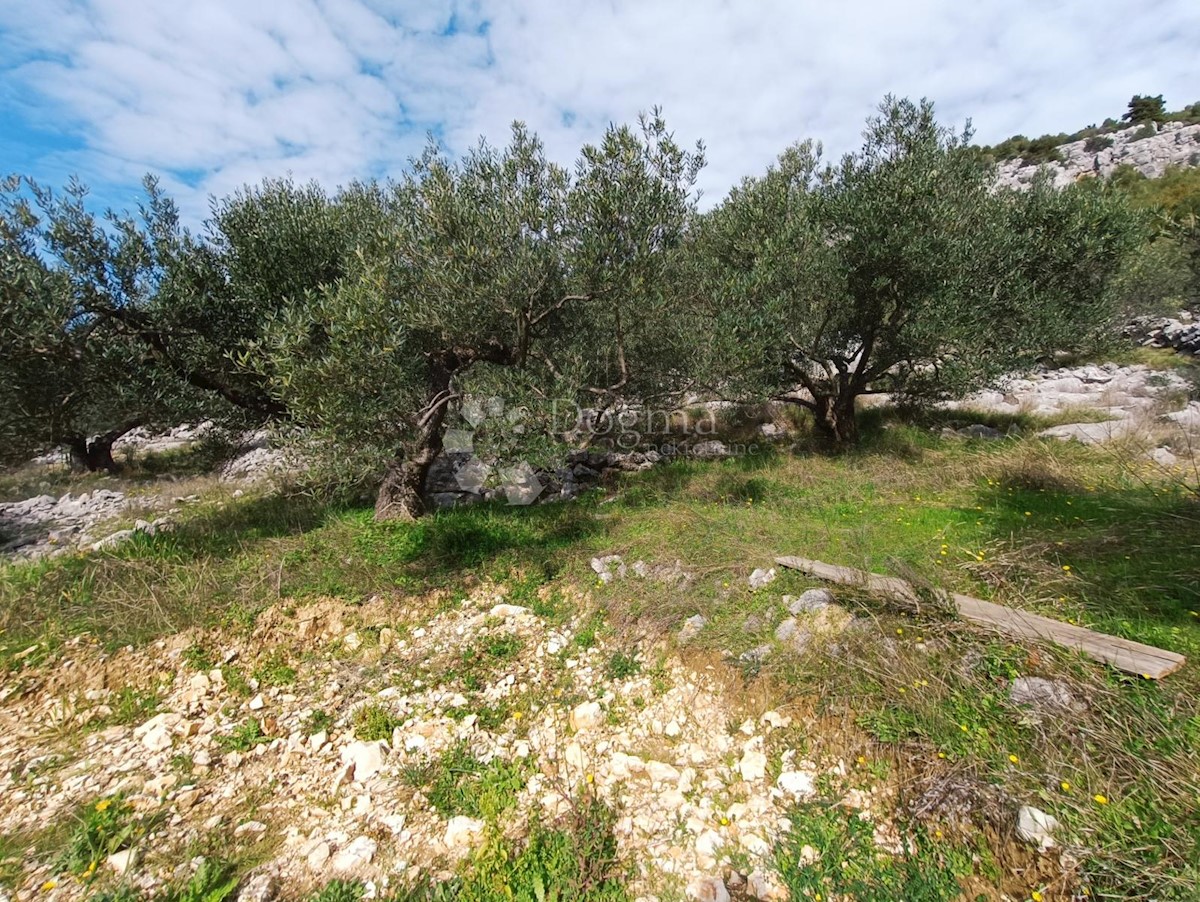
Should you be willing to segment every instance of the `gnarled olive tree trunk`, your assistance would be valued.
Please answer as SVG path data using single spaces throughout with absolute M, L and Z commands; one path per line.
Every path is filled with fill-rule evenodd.
M 130 420 L 107 432 L 89 437 L 74 435 L 64 437 L 60 442 L 69 451 L 72 469 L 90 472 L 98 472 L 102 470 L 112 473 L 118 472 L 120 468 L 112 455 L 112 447 L 117 440 L 141 424 L 142 420 Z
M 443 449 L 445 416 L 450 403 L 458 398 L 453 382 L 456 377 L 478 362 L 487 362 L 507 366 L 514 365 L 517 359 L 515 352 L 510 348 L 497 342 L 490 342 L 480 347 L 455 347 L 438 351 L 427 356 L 429 363 L 427 401 L 416 421 L 415 436 L 399 448 L 387 469 L 376 500 L 375 520 L 413 520 L 427 512 L 425 486 L 430 468 Z

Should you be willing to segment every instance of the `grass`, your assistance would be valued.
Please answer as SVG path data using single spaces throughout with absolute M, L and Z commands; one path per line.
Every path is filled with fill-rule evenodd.
M 394 730 L 403 724 L 403 720 L 397 717 L 383 705 L 375 703 L 359 707 L 354 713 L 352 720 L 354 734 L 357 739 L 365 741 L 390 741 Z
M 423 790 L 430 804 L 446 818 L 463 815 L 495 823 L 499 817 L 515 805 L 517 795 L 525 785 L 528 775 L 522 764 L 495 759 L 486 764 L 475 757 L 466 742 L 459 742 L 437 757 L 405 768 L 404 778 L 410 785 Z
M 263 731 L 262 724 L 258 719 L 252 718 L 239 725 L 227 734 L 215 737 L 216 744 L 226 752 L 236 751 L 242 753 L 248 752 L 258 745 L 270 742 L 270 737 Z
M 889 574 L 1035 611 L 1183 653 L 1194 662 L 1200 655 L 1200 511 L 1196 487 L 1144 463 L 1135 454 L 1028 437 L 989 443 L 940 437 L 945 415 L 912 421 L 870 410 L 861 449 L 835 457 L 808 446 L 718 462 L 682 460 L 618 480 L 572 504 L 525 508 L 483 506 L 441 512 L 417 523 L 375 524 L 369 510 L 281 496 L 190 508 L 176 533 L 146 538 L 103 554 L 0 568 L 0 660 L 20 669 L 13 656 L 36 642 L 49 654 L 64 638 L 87 631 L 111 649 L 197 626 L 245 627 L 259 610 L 281 599 L 396 597 L 498 580 L 508 600 L 559 624 L 578 614 L 579 587 L 588 587 L 598 611 L 576 628 L 568 656 L 612 633 L 635 639 L 671 632 L 696 612 L 708 618 L 696 652 L 731 658 L 772 639 L 784 593 L 799 594 L 812 583 L 786 571 L 766 591 L 750 592 L 745 577 L 778 554 L 794 554 Z M 832 809 L 806 808 L 791 840 L 838 849 L 853 868 L 792 873 L 794 898 L 809 893 L 946 898 L 953 880 L 970 887 L 989 880 L 990 859 L 1013 897 L 1043 889 L 1000 839 L 1011 834 L 1012 802 L 1036 805 L 1061 820 L 1064 846 L 1087 851 L 1064 893 L 1088 890 L 1092 898 L 1184 898 L 1200 880 L 1200 825 L 1194 816 L 1200 776 L 1200 683 L 1193 664 L 1159 684 L 1117 674 L 1061 650 L 1020 645 L 981 635 L 933 610 L 913 613 L 839 590 L 839 600 L 871 628 L 848 635 L 838 656 L 778 652 L 746 678 L 778 703 L 837 727 L 796 737 L 809 754 L 861 755 L 915 795 L 906 799 L 919 875 L 902 860 L 872 860 L 857 827 Z M 405 774 L 439 811 L 490 817 L 508 810 L 526 775 L 457 747 Z M 509 662 L 528 652 L 519 639 L 490 624 L 450 668 L 464 690 L 477 693 Z M 1008 700 L 1010 681 L 1026 674 L 1061 680 L 1085 703 L 1081 712 L 1038 719 Z M 598 587 L 588 561 L 604 553 L 680 566 L 692 577 L 685 586 L 630 577 Z M 972 799 L 966 832 L 942 843 L 934 835 L 949 812 L 918 801 L 951 784 Z M 528 851 L 544 864 L 572 830 L 550 824 L 527 846 L 503 845 L 508 866 L 476 861 L 474 873 L 501 873 Z M 249 674 L 262 686 L 294 681 L 294 660 L 267 658 Z M 353 728 L 372 738 L 391 738 L 389 714 L 360 709 Z M 644 666 L 634 653 L 606 655 L 605 676 L 624 680 Z M 233 693 L 249 695 L 250 676 L 227 665 L 225 682 Z M 214 666 L 212 650 L 198 646 L 183 653 L 189 668 Z M 264 738 L 244 723 L 228 740 L 249 747 Z M 483 725 L 502 723 L 510 712 L 496 707 Z M 135 719 L 148 701 L 129 696 Z M 465 872 L 455 893 L 473 885 Z
M 98 868 L 108 856 L 134 845 L 147 832 L 148 826 L 144 821 L 135 817 L 132 806 L 119 795 L 101 799 L 83 808 L 76 818 L 76 822 L 56 862 L 56 869 L 89 880 L 95 876 Z

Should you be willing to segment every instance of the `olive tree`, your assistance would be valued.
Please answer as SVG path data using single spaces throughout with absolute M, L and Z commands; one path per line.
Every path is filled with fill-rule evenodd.
M 154 290 L 155 271 L 144 235 L 130 218 L 111 215 L 103 227 L 83 208 L 84 189 L 74 181 L 61 196 L 15 178 L 5 180 L 0 198 L 0 432 L 5 460 L 16 461 L 53 446 L 66 449 L 74 465 L 87 470 L 115 469 L 112 443 L 136 426 L 165 422 L 194 409 L 180 380 L 155 365 L 149 349 L 118 319 L 105 316 L 97 310 L 108 303 L 134 312 Z
M 665 384 L 662 375 L 685 355 L 677 327 L 669 323 L 670 300 L 661 280 L 669 250 L 680 242 L 694 201 L 691 191 L 702 157 L 679 149 L 657 115 L 644 120 L 642 130 L 611 127 L 600 144 L 585 149 L 573 173 L 549 161 L 539 140 L 518 123 L 506 148 L 481 144 L 456 163 L 433 147 L 413 163 L 411 174 L 377 192 L 381 214 L 361 233 L 356 265 L 347 275 L 280 313 L 255 357 L 265 360 L 280 401 L 316 433 L 343 448 L 384 448 L 388 462 L 376 506 L 378 518 L 413 518 L 425 511 L 424 489 L 429 469 L 443 447 L 448 418 L 474 384 L 499 385 L 521 404 L 546 405 L 558 398 L 588 398 L 601 405 L 633 393 L 648 394 Z
M 865 394 L 886 393 L 915 403 L 960 395 L 1058 349 L 1072 348 L 1110 323 L 1110 281 L 1138 240 L 1137 220 L 1118 196 L 1096 182 L 1057 191 L 1042 179 L 1026 192 L 997 189 L 992 170 L 969 151 L 969 130 L 958 136 L 935 122 L 932 104 L 888 98 L 866 128 L 863 147 L 832 166 L 822 166 L 819 148 L 808 142 L 791 147 L 763 177 L 747 180 L 701 222 L 692 250 L 698 285 L 714 319 L 712 373 L 728 392 L 779 398 L 811 410 L 818 428 L 838 445 L 857 441 L 856 400 Z

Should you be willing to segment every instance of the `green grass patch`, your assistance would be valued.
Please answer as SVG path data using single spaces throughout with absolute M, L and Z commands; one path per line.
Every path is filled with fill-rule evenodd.
M 403 720 L 395 716 L 391 710 L 379 703 L 372 703 L 355 709 L 352 719 L 352 725 L 355 737 L 363 741 L 391 741 L 394 730 L 403 724 Z
M 433 807 L 446 818 L 463 815 L 494 822 L 516 803 L 516 797 L 527 781 L 529 769 L 519 762 L 509 763 L 497 758 L 486 764 L 475 757 L 466 742 L 459 742 L 434 759 L 405 768 L 404 778 L 413 787 L 422 789 Z

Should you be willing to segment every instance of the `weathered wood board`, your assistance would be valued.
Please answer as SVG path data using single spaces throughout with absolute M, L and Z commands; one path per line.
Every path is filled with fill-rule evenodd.
M 1184 656 L 1168 651 L 968 596 L 946 593 L 962 618 L 1011 637 L 1051 642 L 1080 652 L 1120 670 L 1154 679 L 1160 679 L 1178 670 L 1186 662 Z M 793 556 L 776 557 L 777 565 L 798 570 L 827 581 L 862 587 L 868 591 L 915 604 L 921 602 L 918 593 L 905 580 Z

